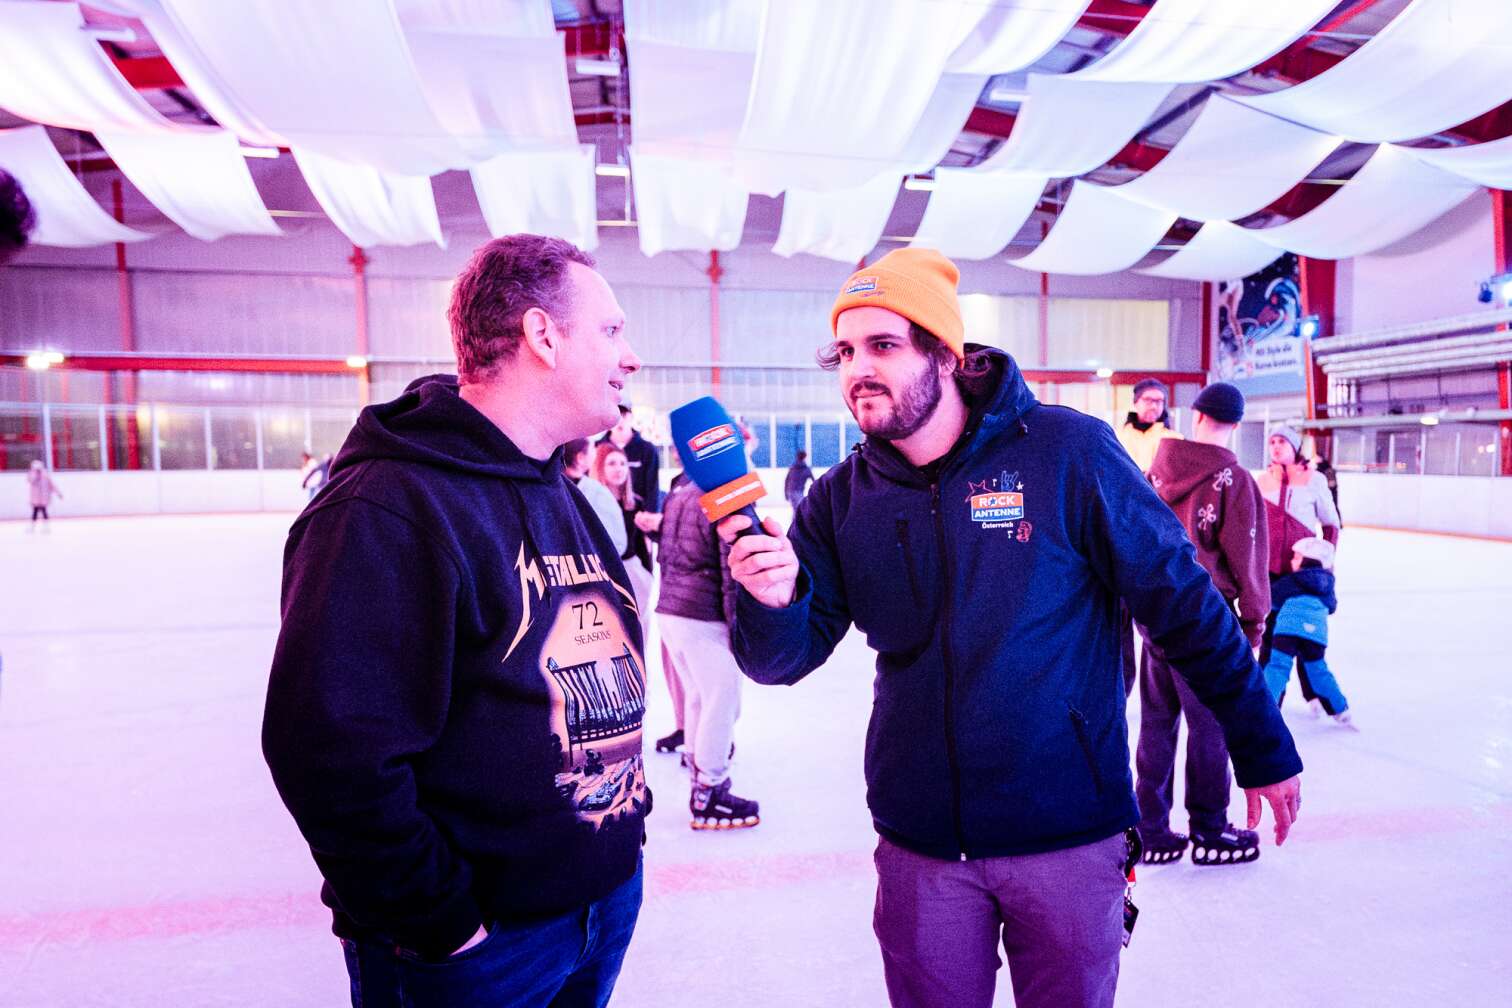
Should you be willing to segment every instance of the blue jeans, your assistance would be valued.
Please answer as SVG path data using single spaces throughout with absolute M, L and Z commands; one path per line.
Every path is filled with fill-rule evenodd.
M 448 1008 L 464 1006 L 499 1008 L 601 1008 L 609 1002 L 635 925 L 642 899 L 642 870 L 638 867 L 634 876 L 598 902 L 555 918 L 523 924 L 495 924 L 483 942 L 442 962 L 430 962 L 376 942 L 342 940 L 354 1008 Z

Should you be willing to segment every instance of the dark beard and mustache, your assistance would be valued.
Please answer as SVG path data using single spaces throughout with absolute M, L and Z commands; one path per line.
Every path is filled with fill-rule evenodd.
M 915 433 L 931 418 L 941 399 L 942 385 L 938 369 L 930 362 L 920 375 L 896 394 L 880 383 L 861 381 L 852 385 L 846 402 L 863 433 L 890 441 L 903 440 Z M 854 397 L 860 391 L 880 391 L 890 393 L 894 407 L 880 418 L 872 412 L 865 421 L 861 419 Z

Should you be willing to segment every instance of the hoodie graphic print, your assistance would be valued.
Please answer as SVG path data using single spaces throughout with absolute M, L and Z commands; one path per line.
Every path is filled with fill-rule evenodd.
M 641 755 L 645 692 L 643 661 L 621 614 L 627 606 L 635 623 L 634 596 L 615 583 L 600 556 L 593 554 L 530 556 L 522 542 L 515 566 L 520 576 L 521 616 L 514 643 L 501 661 L 507 665 L 521 643 L 536 642 L 525 651 L 533 654 L 550 695 L 549 730 L 560 757 L 554 785 L 579 819 L 598 828 L 623 813 L 639 809 L 646 797 Z M 595 584 L 606 585 L 621 595 L 618 605 L 580 587 Z
M 332 467 L 331 478 L 294 524 L 285 550 L 281 630 L 271 669 L 262 744 L 276 787 L 312 850 L 339 936 L 386 941 L 428 956 L 446 956 L 486 922 L 539 919 L 564 913 L 601 899 L 636 873 L 648 799 L 641 753 L 645 692 L 643 649 L 634 597 L 615 547 L 587 501 L 561 472 L 560 451 L 543 463 L 525 457 L 496 426 L 460 397 L 455 378 L 436 376 L 418 381 L 398 400 L 365 409 Z

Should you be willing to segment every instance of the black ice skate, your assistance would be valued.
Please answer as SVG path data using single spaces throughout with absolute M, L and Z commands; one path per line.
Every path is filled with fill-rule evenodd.
M 1253 831 L 1239 829 L 1230 823 L 1221 833 L 1192 832 L 1192 860 L 1195 865 L 1216 865 L 1249 862 L 1259 859 L 1259 835 Z
M 679 729 L 655 741 L 655 750 L 659 753 L 674 753 L 684 744 L 685 738 L 683 729 Z
M 691 828 L 695 830 L 717 830 L 747 828 L 759 824 L 759 802 L 732 795 L 730 779 L 711 788 L 695 786 L 690 797 Z
M 1188 845 L 1188 837 L 1184 834 L 1166 830 L 1159 833 L 1140 832 L 1140 839 L 1143 847 L 1142 864 L 1163 864 L 1177 861 L 1182 858 Z

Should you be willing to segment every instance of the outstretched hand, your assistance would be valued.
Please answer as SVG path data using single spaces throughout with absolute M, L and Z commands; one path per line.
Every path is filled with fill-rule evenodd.
M 751 595 L 768 608 L 783 608 L 791 604 L 795 595 L 799 564 L 791 543 L 775 519 L 766 518 L 761 526 L 765 534 L 757 533 L 737 537 L 738 533 L 750 527 L 752 523 L 748 517 L 736 514 L 726 518 L 718 524 L 718 534 L 726 543 L 730 543 L 729 568 L 732 576 Z
M 1300 804 L 1300 775 L 1263 787 L 1245 789 L 1247 800 L 1247 828 L 1253 830 L 1260 824 L 1262 816 L 1262 799 L 1271 805 L 1275 821 L 1275 839 L 1278 847 L 1283 844 L 1299 814 Z

